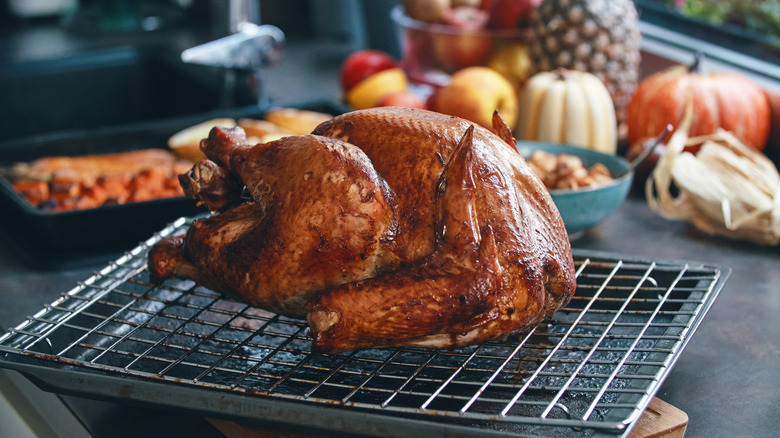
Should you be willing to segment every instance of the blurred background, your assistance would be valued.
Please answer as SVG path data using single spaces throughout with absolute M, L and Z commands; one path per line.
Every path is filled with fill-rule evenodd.
M 406 72 L 412 73 L 410 61 L 432 61 L 430 52 L 404 52 L 404 33 L 390 16 L 405 0 L 0 0 L 0 169 L 42 157 L 124 151 L 146 147 L 165 148 L 173 134 L 216 117 L 261 117 L 272 105 L 308 109 L 334 114 L 354 108 L 341 82 L 341 67 L 353 53 L 374 48 L 399 61 Z M 588 249 L 626 252 L 650 258 L 708 260 L 734 267 L 734 275 L 700 336 L 659 395 L 690 413 L 694 436 L 768 436 L 778 428 L 776 383 L 778 352 L 777 246 L 759 246 L 736 240 L 719 239 L 650 210 L 640 189 L 627 199 L 605 224 L 580 237 L 575 245 Z M 635 6 L 639 20 L 619 19 L 601 29 L 609 34 L 607 46 L 598 49 L 617 59 L 631 59 L 617 74 L 632 88 L 636 82 L 671 67 L 690 64 L 698 53 L 704 53 L 707 70 L 740 73 L 768 92 L 773 110 L 762 107 L 762 116 L 771 118 L 771 135 L 763 151 L 778 164 L 780 160 L 780 0 L 568 0 L 566 4 L 614 11 Z M 13 326 L 129 248 L 178 217 L 191 202 L 183 197 L 165 204 L 151 202 L 50 214 L 23 203 L 4 178 L 0 178 L 3 213 L 0 217 L 0 329 Z M 30 423 L 50 427 L 48 436 L 150 436 L 149 429 L 161 436 L 221 436 L 196 415 L 179 416 L 65 396 L 63 416 L 48 408 L 49 421 L 34 414 Z M 527 39 L 538 47 L 548 40 L 566 41 L 567 35 L 549 35 L 543 25 L 556 20 L 577 20 L 576 9 L 548 8 L 538 23 L 541 33 Z M 523 52 L 518 87 L 542 62 L 566 61 L 574 51 L 563 48 L 546 57 Z M 641 31 L 641 58 L 624 57 L 613 49 L 630 39 L 618 31 Z M 92 435 L 69 434 L 67 416 L 75 414 L 91 429 Z M 574 37 L 587 51 L 597 47 L 598 38 Z M 594 56 L 586 56 L 602 74 L 610 70 Z M 452 4 L 482 4 L 486 0 L 452 0 Z M 620 154 L 626 154 L 626 131 L 621 131 Z M 636 182 L 647 176 L 648 169 L 637 168 Z M 19 394 L 37 389 L 27 381 Z M 540 4 L 539 0 L 517 0 L 518 4 Z M 11 404 L 29 405 L 21 395 Z M 540 5 L 565 3 L 559 0 L 544 0 Z M 48 406 L 31 397 L 30 406 Z M 747 102 L 739 111 L 752 110 Z M 735 89 L 730 82 L 721 89 Z

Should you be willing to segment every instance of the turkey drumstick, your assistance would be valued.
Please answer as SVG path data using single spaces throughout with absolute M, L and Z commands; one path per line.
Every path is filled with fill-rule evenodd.
M 221 163 L 228 163 L 216 181 L 196 180 L 194 185 L 211 188 L 210 195 L 221 190 L 220 184 L 237 180 L 246 186 L 252 200 L 210 217 L 195 221 L 184 237 L 172 238 L 157 245 L 150 251 L 149 262 L 153 282 L 173 275 L 191 278 L 210 288 L 236 296 L 255 306 L 291 316 L 302 317 L 306 315 L 304 307 L 315 293 L 333 285 L 371 277 L 392 264 L 392 254 L 382 249 L 383 243 L 393 239 L 397 231 L 391 202 L 392 193 L 361 150 L 342 141 L 316 136 L 293 136 L 253 147 L 225 140 L 234 137 L 230 131 L 215 127 L 206 143 L 221 145 Z

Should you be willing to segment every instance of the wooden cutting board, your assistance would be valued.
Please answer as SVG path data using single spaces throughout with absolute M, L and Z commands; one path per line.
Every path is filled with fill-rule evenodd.
M 683 438 L 688 424 L 688 417 L 686 413 L 667 403 L 655 397 L 638 421 L 628 438 Z M 333 438 L 329 435 L 323 435 L 279 429 L 268 429 L 255 426 L 245 425 L 230 421 L 208 418 L 210 423 L 228 438 Z
M 685 434 L 688 423 L 688 417 L 685 412 L 658 398 L 654 398 L 649 405 L 627 438 L 683 438 Z

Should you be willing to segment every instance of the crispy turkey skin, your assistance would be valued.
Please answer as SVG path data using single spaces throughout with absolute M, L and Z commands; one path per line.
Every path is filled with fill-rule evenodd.
M 268 143 L 249 146 L 241 130 L 215 128 L 200 146 L 208 158 L 180 178 L 186 193 L 221 213 L 196 221 L 186 234 L 163 240 L 149 251 L 151 281 L 158 282 L 172 276 L 187 277 L 205 286 L 235 296 L 250 304 L 290 316 L 307 318 L 313 340 L 311 351 L 325 353 L 403 345 L 450 348 L 496 339 L 528 329 L 569 301 L 575 290 L 574 267 L 569 240 L 559 214 L 548 193 L 515 148 L 510 132 L 496 114 L 493 132 L 459 118 L 421 110 L 395 107 L 353 111 L 324 122 L 311 135 L 287 137 Z

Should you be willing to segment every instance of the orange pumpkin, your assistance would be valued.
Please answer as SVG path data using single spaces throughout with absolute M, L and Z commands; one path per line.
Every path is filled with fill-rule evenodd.
M 676 128 L 682 120 L 688 98 L 693 99 L 693 120 L 689 134 L 691 137 L 710 134 L 721 128 L 731 132 L 745 143 L 763 151 L 768 139 L 771 125 L 771 115 L 768 97 L 764 91 L 750 79 L 739 73 L 726 72 L 709 74 L 698 72 L 699 56 L 692 66 L 675 66 L 649 76 L 640 82 L 633 94 L 627 110 L 628 139 L 631 145 L 659 135 L 669 123 Z

